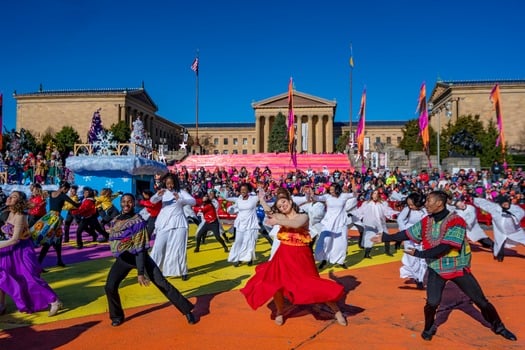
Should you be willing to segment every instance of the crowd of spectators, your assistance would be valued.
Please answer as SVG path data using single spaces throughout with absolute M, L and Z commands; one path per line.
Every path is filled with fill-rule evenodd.
M 257 167 L 251 171 L 243 167 L 217 167 L 213 170 L 207 170 L 203 167 L 195 169 L 188 169 L 184 166 L 175 167 L 171 171 L 179 176 L 180 181 L 194 195 L 199 197 L 213 189 L 221 196 L 225 198 L 238 196 L 240 184 L 250 183 L 253 189 L 262 185 L 270 196 L 279 188 L 284 187 L 290 190 L 294 195 L 300 195 L 306 186 L 312 188 L 316 194 L 323 194 L 327 192 L 331 184 L 338 183 L 345 192 L 354 192 L 361 201 L 370 199 L 371 193 L 377 189 L 384 200 L 401 201 L 411 192 L 420 192 L 425 194 L 438 189 L 443 190 L 449 194 L 451 199 L 462 200 L 470 202 L 473 197 L 482 197 L 493 200 L 500 195 L 509 196 L 514 204 L 525 204 L 525 173 L 521 167 L 513 168 L 502 168 L 499 173 L 495 174 L 488 169 L 479 170 L 467 169 L 460 169 L 455 174 L 445 171 L 440 173 L 438 169 L 415 171 L 402 171 L 398 168 L 378 171 L 369 168 L 363 173 L 348 169 L 329 172 L 325 169 L 318 171 L 310 169 L 305 171 L 299 170 L 273 177 L 271 170 L 268 166 L 263 169 Z

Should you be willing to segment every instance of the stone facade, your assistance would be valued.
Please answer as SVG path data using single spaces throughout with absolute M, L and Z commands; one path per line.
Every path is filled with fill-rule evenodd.
M 439 127 L 444 128 L 448 121 L 446 108 L 447 102 L 450 102 L 451 119 L 456 120 L 458 116 L 479 115 L 481 120 L 486 124 L 491 120 L 496 121 L 496 114 L 493 106 L 489 98 L 491 91 L 496 83 L 500 85 L 501 102 L 503 118 L 504 136 L 510 151 L 525 151 L 525 124 L 523 120 L 525 113 L 525 80 L 516 80 L 500 81 L 438 81 L 428 100 L 434 105 L 430 113 L 430 123 L 435 130 Z
M 45 91 L 41 90 L 37 92 L 20 94 L 14 94 L 17 104 L 16 130 L 24 128 L 38 138 L 48 133 L 53 135 L 64 127 L 69 126 L 76 130 L 80 137 L 82 142 L 86 142 L 93 114 L 96 110 L 100 109 L 103 126 L 109 128 L 120 121 L 124 121 L 131 128 L 134 120 L 140 117 L 143 122 L 145 130 L 152 139 L 152 144 L 155 146 L 163 143 L 172 149 L 181 142 L 183 128 L 179 125 L 156 115 L 157 107 L 143 88 L 131 89 L 76 90 L 61 90 Z

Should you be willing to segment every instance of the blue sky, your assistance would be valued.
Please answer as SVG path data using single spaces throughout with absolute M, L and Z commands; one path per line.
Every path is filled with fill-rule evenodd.
M 199 122 L 255 122 L 251 103 L 286 92 L 289 78 L 293 77 L 296 90 L 337 102 L 336 121 L 348 122 L 350 117 L 350 43 L 353 48 L 353 121 L 357 119 L 360 97 L 365 86 L 367 91 L 367 120 L 408 120 L 414 118 L 420 85 L 426 81 L 428 96 L 437 80 L 458 80 L 525 79 L 525 45 L 523 23 L 525 4 L 522 0 L 502 1 L 472 0 L 408 1 L 335 1 L 217 0 L 83 1 L 58 0 L 40 1 L 5 1 L 1 13 L 2 50 L 0 57 L 0 91 L 4 96 L 4 124 L 8 129 L 15 128 L 16 106 L 12 91 L 23 93 L 38 91 L 40 82 L 45 90 L 141 87 L 141 81 L 159 109 L 157 114 L 177 123 L 195 123 L 195 74 L 190 68 L 198 48 L 200 59 L 199 90 Z M 94 111 L 86 111 L 90 117 Z

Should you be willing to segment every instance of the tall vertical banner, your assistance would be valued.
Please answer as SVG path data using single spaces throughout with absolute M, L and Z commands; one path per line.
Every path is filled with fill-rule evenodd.
M 357 143 L 358 153 L 359 158 L 361 158 L 362 162 L 362 169 L 364 173 L 364 160 L 365 132 L 366 110 L 366 88 L 365 88 L 362 95 L 361 100 L 359 114 L 359 119 L 355 136 L 355 142 Z
M 501 104 L 501 100 L 499 84 L 496 84 L 493 88 L 490 95 L 490 99 L 493 104 L 496 113 L 496 117 L 498 132 L 498 137 L 496 141 L 496 148 L 501 144 L 502 148 L 502 153 L 505 153 L 505 143 L 503 125 L 503 118 Z
M 2 132 L 3 128 L 3 96 L 4 95 L 0 94 L 0 150 L 4 149 L 3 148 L 3 136 Z
M 424 82 L 421 86 L 418 101 L 417 113 L 419 113 L 419 137 L 421 138 L 423 146 L 423 150 L 427 156 L 430 169 L 432 166 L 430 159 L 430 148 L 429 125 L 429 121 L 427 105 L 426 98 L 426 85 Z
M 295 168 L 297 168 L 297 150 L 295 136 L 295 119 L 293 105 L 293 80 L 291 76 L 289 83 L 288 90 L 288 116 L 287 127 L 288 135 L 289 149 L 291 160 Z

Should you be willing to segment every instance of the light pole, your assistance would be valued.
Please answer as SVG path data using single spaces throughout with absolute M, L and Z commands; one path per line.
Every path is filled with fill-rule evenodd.
M 440 141 L 441 127 L 440 123 L 441 111 L 442 106 L 438 111 L 437 116 L 438 117 L 437 124 L 437 156 L 438 170 L 441 175 L 441 169 L 440 148 Z M 444 106 L 445 106 L 446 116 L 449 120 L 452 115 L 452 103 L 449 101 L 447 101 Z M 433 103 L 429 101 L 428 106 L 428 110 L 430 115 L 434 114 L 433 113 Z

